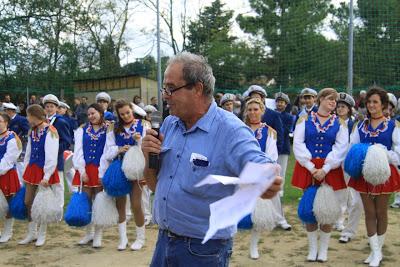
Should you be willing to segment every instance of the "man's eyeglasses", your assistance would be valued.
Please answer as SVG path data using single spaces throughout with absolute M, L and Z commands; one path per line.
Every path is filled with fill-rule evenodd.
M 176 88 L 170 87 L 165 87 L 161 89 L 161 92 L 167 94 L 165 95 L 171 96 L 173 92 L 175 92 L 183 88 L 194 85 L 194 83 L 190 83 L 186 84 L 182 86 Z

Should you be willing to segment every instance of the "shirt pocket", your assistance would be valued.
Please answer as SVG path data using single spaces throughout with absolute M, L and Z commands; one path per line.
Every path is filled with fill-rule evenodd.
M 223 197 L 230 195 L 234 192 L 234 186 L 230 185 L 216 184 L 208 185 L 204 185 L 200 187 L 195 187 L 195 185 L 204 179 L 209 175 L 218 174 L 218 170 L 214 169 L 209 166 L 205 167 L 197 166 L 192 165 L 191 170 L 188 172 L 189 174 L 181 180 L 181 186 L 182 190 L 190 194 L 206 199 L 212 199 L 217 200 Z
M 192 194 L 198 196 L 204 196 L 208 187 L 207 185 L 199 187 L 195 187 L 195 185 L 206 177 L 207 175 L 212 174 L 209 167 L 208 166 L 206 167 L 196 166 L 191 163 L 191 166 L 187 176 L 183 177 L 182 176 L 181 185 L 182 190 L 190 194 Z

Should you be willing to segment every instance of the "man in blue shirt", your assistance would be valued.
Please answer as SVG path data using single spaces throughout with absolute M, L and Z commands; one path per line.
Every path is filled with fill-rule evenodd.
M 203 57 L 185 52 L 177 55 L 170 59 L 164 75 L 164 83 L 163 96 L 169 106 L 171 115 L 166 118 L 160 130 L 160 139 L 156 138 L 156 131 L 149 129 L 143 140 L 142 148 L 146 158 L 145 178 L 148 185 L 155 193 L 154 208 L 153 212 L 155 221 L 159 226 L 159 235 L 151 266 L 227 266 L 232 249 L 232 237 L 236 231 L 236 227 L 231 227 L 218 231 L 215 236 L 204 245 L 200 244 L 209 226 L 209 204 L 233 194 L 235 190 L 235 186 L 224 186 L 219 184 L 195 187 L 197 183 L 210 174 L 238 176 L 247 162 L 267 163 L 271 161 L 261 150 L 251 130 L 232 113 L 227 112 L 218 107 L 213 98 L 215 80 L 212 70 Z M 160 154 L 160 167 L 159 171 L 148 168 L 148 152 Z M 263 197 L 271 199 L 279 190 L 281 178 L 277 177 L 275 183 L 264 193 Z

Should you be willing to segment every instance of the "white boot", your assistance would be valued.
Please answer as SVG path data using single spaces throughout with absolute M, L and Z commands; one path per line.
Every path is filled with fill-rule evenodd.
M 322 231 L 320 231 L 320 236 L 319 245 L 318 256 L 317 260 L 320 262 L 325 262 L 327 261 L 327 257 L 329 244 L 331 233 L 326 233 Z
M 95 248 L 100 248 L 102 244 L 102 228 L 99 226 L 95 226 L 94 230 L 96 231 L 94 231 L 93 242 L 92 247 Z
M 318 230 L 316 230 L 312 232 L 307 232 L 309 247 L 309 252 L 307 257 L 307 261 L 309 261 L 313 262 L 317 260 L 318 246 Z
M 385 234 L 381 235 L 378 235 L 378 239 L 380 247 L 381 251 L 382 249 L 384 244 L 385 238 Z
M 34 222 L 29 222 L 28 227 L 28 231 L 27 235 L 24 239 L 17 243 L 20 245 L 25 245 L 30 243 L 31 242 L 36 240 L 37 238 L 37 224 Z
M 80 240 L 78 244 L 81 245 L 85 245 L 89 243 L 89 242 L 93 240 L 94 236 L 94 226 L 90 224 L 91 225 L 86 226 L 86 234 L 83 239 Z
M 133 244 L 132 242 L 131 249 L 134 250 L 140 250 L 143 246 L 145 243 L 145 227 L 144 225 L 141 227 L 136 226 L 136 239 Z
M 253 229 L 251 232 L 250 249 L 250 258 L 253 259 L 257 259 L 259 258 L 258 245 L 258 244 L 260 233 Z
M 378 234 L 373 235 L 376 236 L 377 236 L 378 241 L 380 248 L 381 251 L 384 243 L 385 235 L 385 234 L 378 236 L 376 235 Z M 372 249 L 371 250 L 371 251 L 367 259 L 365 260 L 364 261 L 365 264 L 369 264 L 372 260 L 374 256 L 374 253 Z M 370 240 L 373 236 L 371 237 L 369 237 L 369 242 L 371 248 L 371 245 Z
M 0 243 L 4 243 L 8 242 L 11 238 L 13 233 L 13 227 L 14 219 L 12 218 L 7 218 L 4 223 L 4 229 L 2 235 L 1 233 Z
M 35 245 L 35 246 L 40 247 L 44 245 L 46 240 L 46 238 L 47 224 L 40 224 L 37 239 Z
M 372 253 L 372 258 L 370 262 L 369 261 L 369 266 L 373 267 L 377 267 L 379 266 L 382 259 L 382 248 L 384 239 L 384 235 L 380 238 L 375 234 L 369 238 L 369 242 Z M 379 239 L 382 239 L 382 246 L 380 242 L 381 240 Z
M 127 234 L 126 229 L 126 221 L 123 222 L 119 224 L 118 223 L 118 227 L 120 239 L 118 247 L 119 248 L 117 249 L 121 251 L 126 249 L 128 242 Z

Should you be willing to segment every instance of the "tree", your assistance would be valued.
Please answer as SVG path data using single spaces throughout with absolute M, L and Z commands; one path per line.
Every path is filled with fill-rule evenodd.
M 209 7 L 205 7 L 200 13 L 197 20 L 191 22 L 188 26 L 187 44 L 186 49 L 191 52 L 205 56 L 212 67 L 216 81 L 216 87 L 223 89 L 234 89 L 241 88 L 246 82 L 248 77 L 254 78 L 256 72 L 249 73 L 245 70 L 250 64 L 258 65 L 262 68 L 258 70 L 266 70 L 262 67 L 258 63 L 262 61 L 262 57 L 257 49 L 252 49 L 244 42 L 239 40 L 230 34 L 232 24 L 233 10 L 224 10 L 224 5 L 220 0 L 216 0 Z
M 395 0 L 382 1 L 370 0 L 358 1 L 358 12 L 362 23 L 355 37 L 355 74 L 360 82 L 359 85 L 364 86 L 376 83 L 383 85 L 391 85 L 400 84 L 398 73 L 400 72 L 400 64 L 398 59 L 400 51 L 400 23 L 400 2 Z
M 273 63 L 271 76 L 276 80 L 277 85 L 286 87 L 293 86 L 303 86 L 307 85 L 320 86 L 328 85 L 333 82 L 332 77 L 327 76 L 324 70 L 331 66 L 337 66 L 342 59 L 337 57 L 335 50 L 338 45 L 334 42 L 329 42 L 320 32 L 320 28 L 330 9 L 330 0 L 307 0 L 291 1 L 269 0 L 250 0 L 250 6 L 257 15 L 248 15 L 242 14 L 238 16 L 237 20 L 240 26 L 245 32 L 262 38 L 266 44 L 266 50 L 271 63 Z M 342 76 L 339 80 L 343 80 Z
M 187 0 L 183 0 L 181 6 L 178 8 L 176 8 L 176 4 L 173 0 L 169 0 L 167 6 L 162 6 L 159 8 L 160 12 L 161 23 L 167 27 L 167 33 L 164 33 L 161 27 L 160 34 L 160 39 L 169 45 L 172 49 L 175 55 L 179 52 L 185 49 L 186 40 L 187 36 Z M 156 1 L 152 0 L 139 0 L 143 5 L 157 14 L 157 5 Z M 175 27 L 176 20 L 175 16 L 179 16 L 179 20 L 178 22 L 180 25 L 178 32 L 176 25 Z M 181 10 L 181 14 L 176 14 L 176 10 Z M 181 43 L 178 43 L 178 38 L 181 37 L 182 41 Z M 156 34 L 154 31 L 154 35 Z
M 111 0 L 105 1 L 95 0 L 91 0 L 87 7 L 85 21 L 85 27 L 91 35 L 90 41 L 93 42 L 95 50 L 98 54 L 101 76 L 107 76 L 120 73 L 121 69 L 119 55 L 125 45 L 124 41 L 127 24 L 136 6 L 131 5 L 135 2 L 131 0 Z

